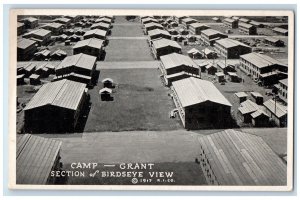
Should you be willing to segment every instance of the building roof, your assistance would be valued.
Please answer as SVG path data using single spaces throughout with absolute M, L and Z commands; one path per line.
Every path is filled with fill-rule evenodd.
M 260 109 L 251 114 L 251 117 L 255 119 L 256 118 L 263 115 L 269 117 L 262 109 Z
M 220 76 L 224 76 L 226 75 L 222 72 L 218 72 L 214 74 L 219 77 Z
M 101 17 L 99 18 L 94 22 L 98 23 L 100 22 L 109 23 L 109 25 L 112 21 L 112 19 L 105 17 Z
M 217 35 L 221 34 L 219 35 L 226 35 L 216 30 L 212 29 L 207 29 L 200 32 L 203 34 L 209 36 L 219 34 Z
M 165 69 L 169 69 L 175 67 L 183 65 L 195 68 L 198 68 L 198 65 L 189 57 L 181 54 L 175 53 L 170 53 L 172 54 L 165 55 L 160 57 L 161 62 L 162 62 Z
M 288 86 L 288 79 L 287 78 L 285 79 L 279 80 L 279 82 L 286 86 Z
M 287 115 L 287 107 L 283 105 L 278 102 L 276 102 L 276 107 L 275 105 L 275 101 L 271 99 L 270 99 L 262 104 L 264 105 L 264 106 L 277 117 L 280 118 L 286 115 Z
M 107 87 L 103 88 L 99 90 L 99 94 L 107 94 L 107 93 L 111 94 L 112 92 L 113 91 L 109 88 L 105 88 Z
M 217 17 L 213 17 L 212 20 L 216 20 L 214 21 L 221 19 Z
M 81 83 L 64 79 L 59 81 L 47 83 L 42 86 L 29 102 L 24 109 L 24 110 L 28 110 L 36 108 L 43 106 L 50 105 L 64 108 L 72 110 L 76 110 L 78 107 L 80 103 L 81 99 L 86 87 L 86 84 Z
M 208 48 L 206 48 L 201 51 L 202 52 L 206 55 L 213 53 L 217 53 L 212 50 Z
M 186 53 L 191 54 L 200 53 L 200 51 L 198 49 L 194 48 L 191 49 Z
M 221 45 L 222 46 L 227 49 L 228 48 L 236 47 L 241 46 L 242 46 L 250 48 L 249 46 L 243 43 L 233 39 L 228 38 L 224 38 L 224 39 L 217 40 L 216 43 L 217 44 Z
M 148 23 L 144 25 L 146 29 L 152 27 L 159 27 L 163 28 L 163 26 L 161 24 L 157 23 L 150 22 L 152 23 Z
M 37 42 L 29 39 L 23 38 L 19 40 L 18 40 L 17 44 L 17 48 L 21 49 L 25 49 L 31 46 L 31 45 L 35 45 L 36 43 Z
M 229 77 L 230 76 L 233 76 L 238 77 L 238 75 L 234 72 L 228 72 Z
M 146 17 L 148 18 L 144 18 L 141 20 L 143 24 L 149 22 L 154 22 L 158 23 L 159 22 L 155 19 L 151 17 Z
M 277 154 L 273 151 L 261 137 L 255 135 L 229 129 L 198 138 L 201 148 L 206 158 L 204 161 L 213 172 L 212 173 L 216 178 L 218 185 L 237 185 L 241 186 L 245 185 L 250 186 L 265 186 L 269 185 L 278 186 L 282 186 L 287 184 L 287 167 Z
M 90 30 L 86 32 L 85 33 L 83 36 L 84 37 L 90 35 L 95 35 L 93 34 L 103 36 L 105 37 L 107 35 L 107 31 L 99 29 L 92 29 L 94 30 Z
M 282 29 L 284 28 L 275 27 L 277 28 L 272 29 L 273 31 L 282 33 L 286 33 L 289 31 L 286 29 Z
M 259 97 L 263 98 L 263 96 L 258 92 L 251 92 L 251 95 L 256 98 Z
M 215 68 L 216 68 L 212 63 L 208 63 L 210 64 L 204 65 L 206 69 Z
M 98 27 L 102 27 L 108 29 L 110 28 L 110 24 L 105 23 L 101 22 L 100 23 L 96 23 L 91 26 L 91 28 Z
M 28 17 L 23 19 L 20 21 L 24 21 L 33 22 L 38 21 L 38 19 L 33 17 Z
M 25 134 L 17 137 L 16 158 L 16 184 L 30 184 L 43 185 L 47 184 L 47 180 L 49 176 L 56 159 L 59 153 L 62 143 L 61 141 L 57 141 L 49 138 L 36 136 L 28 134 Z
M 24 34 L 24 36 L 31 35 L 37 35 L 43 37 L 51 33 L 51 31 L 44 29 L 36 29 L 38 30 L 34 30 L 28 33 Z
M 231 23 L 237 21 L 235 19 L 227 18 L 225 18 L 224 21 L 227 22 Z
M 238 92 L 234 94 L 239 98 L 246 97 L 248 97 L 248 95 L 244 92 Z
M 239 21 L 244 22 L 246 23 L 250 21 L 250 19 L 244 18 L 240 18 Z
M 232 19 L 237 20 L 241 19 L 239 18 L 241 17 L 233 16 Z
M 170 46 L 176 48 L 181 49 L 181 47 L 176 41 L 170 40 L 163 38 L 162 39 L 158 39 L 153 41 L 153 47 L 156 49 L 158 49 Z
M 149 37 L 162 34 L 163 35 L 170 36 L 171 37 L 170 33 L 168 31 L 159 29 L 156 29 L 148 31 L 148 35 L 151 36 Z
M 81 68 L 92 70 L 94 66 L 95 62 L 96 64 L 97 57 L 81 53 L 80 54 L 72 55 L 73 56 L 68 56 L 57 66 L 56 70 L 58 70 L 67 67 L 75 66 Z
M 240 22 L 239 25 L 239 27 L 247 28 L 248 29 L 254 27 L 254 25 L 242 22 Z
M 113 83 L 113 79 L 109 78 L 106 78 L 102 80 L 102 83 L 108 82 Z
M 103 45 L 103 42 L 105 41 L 95 38 L 90 38 L 88 39 L 82 40 L 77 42 L 73 47 L 73 49 L 84 47 L 90 47 L 98 49 L 101 49 Z
M 273 43 L 279 42 L 281 42 L 279 41 L 284 42 L 278 38 L 269 36 L 270 37 L 266 37 L 265 40 L 266 40 Z
M 31 74 L 29 78 L 32 79 L 39 79 L 40 77 L 40 75 L 36 74 L 32 74 L 32 76 Z
M 243 115 L 246 114 L 254 112 L 261 108 L 262 107 L 258 105 L 254 102 L 248 99 L 248 100 L 245 101 L 241 103 L 239 108 L 238 109 Z
M 182 19 L 182 22 L 188 23 L 193 22 L 197 22 L 197 20 L 189 17 Z
M 223 60 L 219 60 L 216 64 L 223 70 L 227 68 L 234 68 L 233 62 L 232 64 L 230 64 L 230 60 L 226 60 L 226 64 L 225 66 L 225 61 Z
M 261 23 L 253 20 L 249 22 L 250 24 L 258 26 L 263 24 Z
M 230 103 L 214 85 L 209 81 L 204 80 L 195 78 L 194 77 L 190 77 L 185 79 L 179 80 L 172 83 L 175 91 L 176 91 L 178 97 L 183 107 L 185 107 L 206 102 L 208 101 L 227 106 L 232 106 Z
M 71 21 L 71 19 L 63 17 L 61 18 L 57 18 L 52 21 L 56 22 L 55 21 L 66 23 L 67 23 Z
M 17 22 L 17 27 L 21 27 L 25 25 L 24 23 Z
M 251 53 L 242 55 L 240 57 L 255 65 L 256 67 L 261 68 L 276 64 L 280 65 L 285 66 L 285 65 L 277 60 L 266 55 L 261 54 L 254 52 Z
M 51 56 L 56 55 L 61 56 L 61 55 L 65 56 L 68 54 L 66 52 L 60 49 L 58 49 L 52 53 L 51 52 Z
M 206 24 L 197 22 L 198 23 L 194 23 L 190 24 L 190 28 L 191 27 L 195 28 L 206 27 L 207 29 L 211 27 L 207 25 Z
M 64 25 L 60 23 L 52 22 L 53 23 L 49 23 L 43 26 L 44 27 L 48 28 L 47 27 L 58 29 L 56 28 L 60 28 L 64 26 Z

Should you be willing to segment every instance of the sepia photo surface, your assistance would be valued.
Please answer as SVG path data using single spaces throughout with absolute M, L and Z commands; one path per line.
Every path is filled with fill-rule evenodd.
M 291 11 L 203 10 L 33 10 L 11 10 L 10 23 L 10 96 L 9 187 L 13 189 L 30 189 L 177 190 L 291 191 L 293 184 L 293 126 L 294 16 Z

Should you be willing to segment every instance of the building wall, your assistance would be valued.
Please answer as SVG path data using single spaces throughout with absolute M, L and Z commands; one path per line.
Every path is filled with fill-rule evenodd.
M 190 26 L 189 25 L 189 30 L 191 34 L 197 35 L 201 35 L 201 31 L 208 29 L 209 28 L 202 26 L 204 27 L 195 27 L 197 28 Z
M 181 49 L 176 48 L 168 46 L 166 47 L 161 48 L 159 49 L 155 49 L 153 46 L 153 52 L 155 55 L 158 60 L 160 57 L 161 56 L 173 53 L 177 53 L 181 54 Z
M 103 53 L 102 49 L 98 49 L 87 46 L 85 46 L 83 47 L 74 48 L 73 51 L 73 55 L 79 54 L 82 53 L 93 56 L 97 57 L 98 61 L 102 56 L 102 52 Z
M 288 95 L 288 87 L 285 85 L 279 82 L 279 89 L 278 94 L 280 99 L 282 100 L 286 103 L 288 103 L 287 99 Z
M 273 114 L 270 110 L 266 109 L 266 112 L 268 116 L 270 116 L 275 123 L 278 127 L 286 127 L 287 125 L 287 115 L 284 116 L 280 118 L 276 117 L 277 116 Z
M 37 50 L 37 48 L 34 43 L 33 45 L 29 46 L 25 49 L 22 49 L 18 48 L 17 51 L 17 60 L 19 61 L 23 61 L 30 60 L 34 54 Z
M 57 28 L 49 26 L 46 26 L 42 28 L 50 31 L 51 31 L 52 36 L 53 35 L 57 35 L 55 36 L 62 34 L 63 32 L 63 27 Z
M 250 28 L 248 28 L 240 26 L 239 29 L 240 31 L 249 35 L 257 35 L 257 28 L 254 26 L 253 26 Z

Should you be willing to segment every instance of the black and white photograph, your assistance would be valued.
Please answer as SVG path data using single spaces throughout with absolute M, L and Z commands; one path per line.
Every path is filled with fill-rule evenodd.
M 24 10 L 11 11 L 10 26 L 12 40 L 11 51 L 16 53 L 10 59 L 11 86 L 10 113 L 15 121 L 10 130 L 10 188 L 17 189 L 39 188 L 44 189 L 88 189 L 211 190 L 290 191 L 293 187 L 293 167 L 294 57 L 294 14 L 290 11 L 258 11 L 160 10 L 33 10 Z

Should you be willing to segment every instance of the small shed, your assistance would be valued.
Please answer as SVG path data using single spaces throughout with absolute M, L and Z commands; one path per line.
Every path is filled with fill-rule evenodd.
M 211 64 L 209 64 L 205 66 L 205 71 L 206 69 L 207 74 L 214 75 L 216 74 L 217 70 L 217 69 L 214 65 L 210 63 Z
M 244 123 L 251 123 L 252 118 L 251 114 L 255 112 L 260 109 L 261 109 L 261 106 L 258 105 L 252 101 L 248 99 L 248 100 L 245 101 L 241 103 L 239 108 L 238 109 L 238 114 L 241 119 Z
M 104 101 L 109 101 L 112 97 L 111 98 L 112 90 L 111 89 L 104 87 L 106 88 L 102 88 L 99 92 L 99 93 L 101 96 L 101 100 Z
M 216 74 L 215 72 L 215 77 L 218 82 L 220 83 L 225 81 L 225 74 L 222 72 L 217 72 Z
M 229 81 L 234 82 L 240 82 L 240 79 L 238 75 L 234 72 L 228 72 L 228 77 Z
M 68 40 L 65 40 L 65 44 L 66 46 L 71 44 L 69 43 L 71 42 L 68 38 Z
M 261 109 L 260 109 L 255 112 L 251 114 L 252 122 L 253 126 L 258 127 L 265 127 L 269 125 L 269 116 Z
M 17 85 L 21 85 L 25 83 L 24 82 L 25 74 L 19 74 L 21 75 L 17 75 Z
M 194 59 L 201 59 L 202 58 L 202 54 L 201 53 L 198 49 L 194 48 L 193 48 L 187 52 L 189 56 L 190 57 Z
M 234 94 L 236 95 L 235 96 L 238 98 L 239 102 L 240 103 L 241 103 L 247 100 L 248 95 L 244 92 L 238 92 Z
M 203 56 L 204 57 L 208 59 L 214 59 L 218 57 L 217 53 L 214 51 L 208 48 L 206 48 L 201 51 Z
M 40 79 L 40 75 L 36 74 L 32 74 L 29 78 L 30 80 L 30 84 L 33 85 L 37 85 L 41 83 Z
M 103 86 L 105 88 L 112 88 L 113 86 L 113 79 L 109 78 L 106 78 L 102 80 Z
M 256 103 L 256 104 L 261 105 L 263 104 L 263 100 L 264 100 L 262 95 L 258 92 L 251 92 L 251 95 L 254 99 Z

